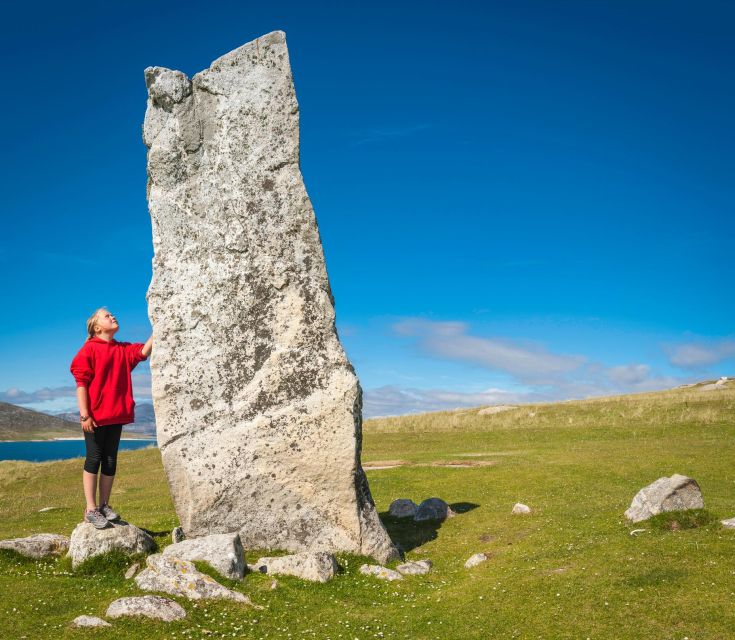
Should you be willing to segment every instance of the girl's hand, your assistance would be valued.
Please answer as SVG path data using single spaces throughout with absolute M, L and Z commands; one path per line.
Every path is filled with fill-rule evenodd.
M 95 421 L 90 417 L 89 417 L 81 423 L 82 427 L 85 432 L 93 432 L 97 425 Z

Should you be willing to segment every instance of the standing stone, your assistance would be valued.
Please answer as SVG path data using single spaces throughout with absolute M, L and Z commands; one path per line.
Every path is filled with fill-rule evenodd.
M 363 392 L 336 333 L 334 305 L 315 216 L 299 169 L 299 114 L 284 33 L 277 30 L 232 51 L 189 79 L 184 73 L 160 67 L 145 69 L 149 98 L 142 134 L 148 150 L 148 195 L 153 231 L 153 278 L 147 295 L 155 345 L 150 365 L 158 441 L 177 514 L 186 537 L 239 531 L 245 548 L 278 548 L 293 551 L 343 551 L 372 556 L 382 563 L 399 555 L 379 520 L 360 461 Z
M 635 495 L 629 508 L 625 513 L 626 518 L 633 522 L 639 522 L 664 512 L 694 509 L 700 509 L 704 507 L 703 498 L 699 486 L 695 480 L 689 477 L 678 474 L 668 477 L 662 477 L 641 490 Z

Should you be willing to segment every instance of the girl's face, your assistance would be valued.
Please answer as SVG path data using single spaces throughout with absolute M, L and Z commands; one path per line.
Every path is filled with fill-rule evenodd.
M 109 311 L 103 310 L 98 313 L 95 325 L 99 331 L 97 332 L 106 332 L 109 334 L 113 334 L 118 330 L 119 326 L 113 314 Z

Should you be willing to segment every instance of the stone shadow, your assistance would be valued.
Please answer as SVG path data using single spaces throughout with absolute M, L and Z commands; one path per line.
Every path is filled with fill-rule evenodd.
M 419 547 L 427 542 L 437 539 L 439 530 L 445 521 L 441 519 L 416 522 L 411 518 L 400 518 L 392 516 L 387 510 L 378 514 L 393 543 L 404 553 Z M 481 505 L 468 502 L 457 502 L 449 505 L 452 511 L 458 516 L 477 508 Z

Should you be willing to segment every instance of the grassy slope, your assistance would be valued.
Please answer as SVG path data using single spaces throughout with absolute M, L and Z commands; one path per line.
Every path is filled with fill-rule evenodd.
M 81 429 L 78 423 L 72 422 L 53 416 L 7 403 L 0 402 L 0 440 L 48 440 L 59 437 L 81 437 Z
M 715 524 L 677 532 L 647 528 L 647 532 L 633 538 L 621 515 L 638 489 L 658 477 L 678 472 L 696 477 L 702 488 L 707 509 L 718 519 L 735 515 L 735 387 L 707 393 L 698 389 L 528 407 L 485 417 L 469 411 L 370 421 L 365 426 L 363 461 L 404 459 L 406 466 L 368 472 L 372 491 L 381 512 L 398 496 L 417 500 L 436 495 L 462 506 L 466 512 L 439 525 L 417 528 L 384 519 L 393 535 L 409 549 L 408 558 L 430 557 L 436 565 L 432 574 L 387 584 L 356 574 L 359 558 L 341 556 L 347 573 L 322 586 L 284 578 L 273 592 L 268 577 L 253 574 L 238 587 L 267 608 L 256 612 L 231 604 L 183 604 L 189 615 L 185 621 L 166 625 L 149 622 L 115 622 L 111 630 L 93 632 L 97 638 L 223 637 L 276 638 L 623 638 L 729 638 L 735 628 L 735 532 Z M 68 622 L 81 613 L 103 615 L 110 600 L 139 593 L 133 582 L 122 580 L 121 564 L 91 575 L 70 575 L 67 561 L 31 562 L 0 553 L 0 637 L 77 638 L 92 634 L 68 629 Z M 0 463 L 0 539 L 43 531 L 69 533 L 79 519 L 81 506 L 80 460 L 51 463 Z M 156 449 L 122 453 L 114 503 L 130 521 L 157 532 L 161 545 L 176 522 Z M 489 561 L 468 572 L 461 566 L 468 556 L 480 550 L 492 555 Z M 429 463 L 461 460 L 493 462 L 472 468 L 443 468 Z M 527 502 L 535 511 L 532 516 L 510 516 L 515 501 Z M 63 509 L 40 514 L 36 510 L 52 504 Z

